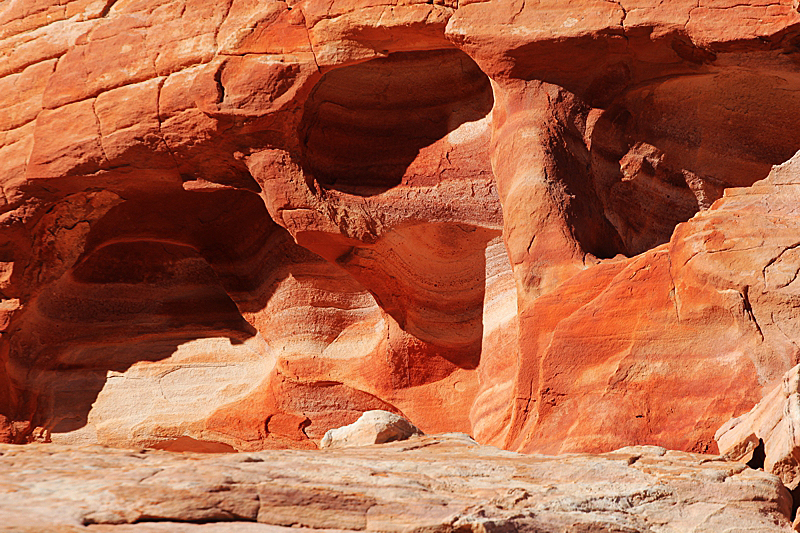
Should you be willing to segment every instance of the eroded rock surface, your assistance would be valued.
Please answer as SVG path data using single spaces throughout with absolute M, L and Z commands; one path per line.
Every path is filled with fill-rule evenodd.
M 4 477 L 0 498 L 0 530 L 21 533 L 58 532 L 221 532 L 280 532 L 291 526 L 309 530 L 364 531 L 507 531 L 658 533 L 739 531 L 788 532 L 792 498 L 776 477 L 717 457 L 671 451 L 656 447 L 629 447 L 601 455 L 527 456 L 479 445 L 465 436 L 428 436 L 384 445 L 338 450 L 304 451 L 287 450 L 215 455 L 113 450 L 52 445 L 0 446 L 0 471 Z
M 713 453 L 715 429 L 748 410 L 800 359 L 795 280 L 797 160 L 760 182 L 800 149 L 800 14 L 794 1 L 689 0 L 397 1 L 106 0 L 6 0 L 0 8 L 0 437 L 12 443 L 33 440 L 204 451 L 315 448 L 327 430 L 351 423 L 365 411 L 379 409 L 406 416 L 427 433 L 457 431 L 515 451 L 606 451 L 633 443 Z
M 779 383 L 783 377 L 779 370 L 793 364 L 798 353 L 795 339 L 797 290 L 795 262 L 791 259 L 800 234 L 800 219 L 796 218 L 800 178 L 800 153 L 751 187 L 727 189 L 723 198 L 676 229 L 670 242 L 631 259 L 606 262 L 575 275 L 559 289 L 538 299 L 521 318 L 532 325 L 523 329 L 527 357 L 522 359 L 516 386 L 538 410 L 518 406 L 518 427 L 511 428 L 520 449 L 545 449 L 552 452 L 602 448 L 647 438 L 681 449 L 713 450 L 716 445 L 708 436 L 730 419 L 724 413 L 740 413 L 760 400 L 764 383 Z M 528 392 L 538 379 L 539 391 Z M 542 430 L 545 436 L 531 437 Z M 713 421 L 720 426 L 707 427 Z

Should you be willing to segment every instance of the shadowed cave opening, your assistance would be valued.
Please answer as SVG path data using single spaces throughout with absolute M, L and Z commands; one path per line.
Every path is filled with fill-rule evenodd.
M 708 208 L 729 187 L 748 187 L 767 176 L 773 165 L 785 162 L 800 148 L 800 140 L 796 133 L 795 112 L 800 106 L 800 92 L 790 88 L 800 82 L 800 76 L 795 72 L 766 71 L 744 68 L 722 68 L 696 75 L 682 75 L 645 82 L 629 89 L 607 107 L 595 124 L 592 134 L 590 161 L 594 185 L 606 216 L 621 237 L 624 254 L 631 257 L 668 241 L 676 225 L 687 220 L 700 210 Z
M 331 70 L 321 78 L 306 101 L 298 133 L 302 148 L 302 166 L 323 188 L 357 196 L 379 195 L 401 184 L 418 187 L 434 186 L 449 180 L 492 181 L 489 146 L 494 98 L 490 80 L 467 54 L 454 48 L 424 51 L 391 53 L 387 57 Z M 499 235 L 497 228 L 489 231 L 467 224 L 416 222 L 394 228 L 377 241 L 355 249 L 336 260 L 374 293 L 380 306 L 396 320 L 402 329 L 438 350 L 438 355 L 463 368 L 475 369 L 480 361 L 485 269 L 484 251 L 489 241 Z
M 424 185 L 435 184 L 439 178 L 430 168 L 437 169 L 440 152 L 432 147 L 463 124 L 480 120 L 489 114 L 493 106 L 493 96 L 489 79 L 469 56 L 455 48 L 421 52 L 397 52 L 387 57 L 333 70 L 324 75 L 306 102 L 300 132 L 304 150 L 304 166 L 323 186 L 357 195 L 377 194 L 404 182 Z
M 227 339 L 231 352 L 258 333 L 244 318 L 236 300 L 241 299 L 244 308 L 255 306 L 240 296 L 264 284 L 272 273 L 271 246 L 284 232 L 271 220 L 260 198 L 249 191 L 219 190 L 212 192 L 192 192 L 180 191 L 134 195 L 113 209 L 91 227 L 84 253 L 72 269 L 36 297 L 14 336 L 12 359 L 20 368 L 26 388 L 23 408 L 32 410 L 33 423 L 55 433 L 71 432 L 86 426 L 91 407 L 112 373 L 126 372 L 135 362 L 159 362 L 179 352 L 180 346 L 205 338 Z M 209 349 L 207 365 L 214 366 L 214 349 Z
M 210 421 L 278 413 L 278 418 L 256 421 L 269 434 L 288 429 L 275 421 L 307 414 L 312 420 L 307 436 L 320 437 L 336 417 L 372 408 L 395 410 L 393 406 L 357 389 L 358 383 L 331 388 L 313 381 L 305 385 L 316 393 L 298 392 L 290 380 L 282 385 L 285 396 L 272 407 L 264 403 L 271 389 L 259 392 L 270 373 L 268 350 L 274 350 L 299 368 L 324 358 L 348 360 L 356 336 L 359 347 L 375 340 L 375 354 L 385 366 L 413 371 L 401 388 L 447 377 L 461 360 L 449 361 L 447 352 L 398 331 L 386 338 L 381 310 L 367 290 L 343 270 L 296 244 L 286 230 L 273 222 L 259 196 L 243 190 L 215 189 L 202 191 L 174 190 L 133 194 L 91 225 L 82 256 L 61 278 L 42 289 L 18 324 L 11 355 L 15 381 L 23 394 L 21 418 L 32 419 L 32 426 L 47 428 L 54 442 L 84 442 L 125 443 L 178 451 L 232 451 L 224 424 L 217 435 L 180 434 L 182 424 L 206 417 Z M 483 280 L 483 247 L 463 251 L 453 242 L 455 275 Z M 468 307 L 465 328 L 480 338 L 481 316 Z M 483 281 L 461 296 L 483 302 Z M 374 379 L 380 389 L 396 378 L 389 372 Z M 206 404 L 221 415 L 196 414 Z M 262 401 L 258 407 L 236 407 L 239 402 Z M 429 359 L 438 355 L 443 360 L 432 371 Z

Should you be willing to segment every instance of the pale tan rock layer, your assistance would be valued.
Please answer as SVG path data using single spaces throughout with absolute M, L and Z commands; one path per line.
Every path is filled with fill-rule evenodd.
M 355 422 L 346 426 L 329 430 L 320 441 L 320 448 L 340 448 L 356 446 L 363 446 L 405 440 L 413 436 L 417 436 L 423 433 L 406 419 L 396 414 L 387 411 L 373 410 L 366 412 Z
M 0 530 L 18 533 L 83 532 L 282 532 L 299 527 L 309 531 L 532 531 L 551 533 L 610 531 L 622 533 L 715 533 L 726 531 L 790 532 L 791 497 L 777 477 L 711 456 L 671 451 L 656 447 L 629 447 L 601 455 L 527 456 L 479 445 L 464 435 L 414 437 L 408 441 L 340 450 L 303 451 L 287 450 L 215 455 L 113 450 L 101 448 L 34 444 L 26 447 L 0 445 L 0 472 L 4 473 L 0 502 Z
M 783 381 L 761 400 L 750 412 L 731 420 L 719 429 L 715 435 L 720 450 L 727 458 L 755 465 L 761 464 L 764 470 L 779 476 L 785 485 L 795 491 L 800 483 L 800 437 L 796 428 L 800 425 L 800 365 L 794 367 L 784 376 Z
M 418 1 L 90 0 L 6 0 L 0 8 L 0 362 L 0 439 L 12 442 L 36 440 L 215 451 L 315 446 L 327 430 L 353 422 L 365 411 L 379 409 L 405 415 L 425 432 L 465 431 L 482 441 L 521 451 L 606 451 L 628 444 L 655 444 L 684 450 L 714 451 L 713 433 L 727 420 L 748 410 L 799 360 L 794 254 L 798 241 L 796 206 L 797 161 L 760 180 L 800 149 L 800 13 L 792 0 L 743 3 L 730 0 Z

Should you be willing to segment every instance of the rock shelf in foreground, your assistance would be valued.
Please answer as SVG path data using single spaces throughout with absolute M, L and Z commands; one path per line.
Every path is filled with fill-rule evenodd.
M 479 445 L 464 434 L 416 437 L 407 441 L 373 446 L 321 451 L 279 450 L 232 454 L 202 454 L 34 444 L 26 446 L 0 445 L 0 531 L 20 533 L 142 533 L 146 532 L 195 533 L 275 533 L 299 526 L 307 531 L 529 532 L 706 533 L 757 531 L 762 533 L 790 531 L 791 497 L 776 476 L 712 456 L 665 450 L 659 447 L 630 447 L 599 455 L 528 456 Z

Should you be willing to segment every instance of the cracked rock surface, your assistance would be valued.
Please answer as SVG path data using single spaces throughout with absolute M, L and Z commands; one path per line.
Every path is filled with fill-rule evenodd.
M 527 456 L 479 445 L 463 434 L 416 437 L 404 442 L 336 450 L 306 451 L 287 450 L 228 454 L 205 454 L 115 450 L 104 448 L 36 444 L 23 447 L 0 444 L 0 530 L 18 533 L 70 532 L 103 533 L 187 532 L 279 533 L 301 527 L 308 531 L 497 531 L 658 533 L 759 531 L 764 532 L 790 532 L 791 497 L 776 477 L 718 457 L 665 450 L 658 447 L 629 447 L 599 455 Z

